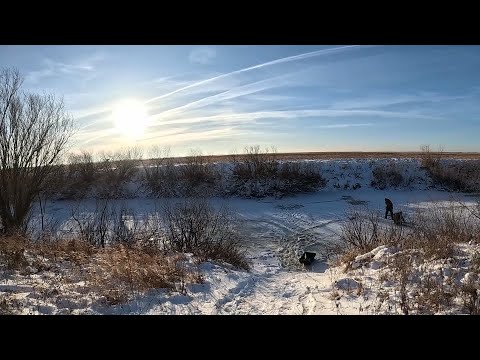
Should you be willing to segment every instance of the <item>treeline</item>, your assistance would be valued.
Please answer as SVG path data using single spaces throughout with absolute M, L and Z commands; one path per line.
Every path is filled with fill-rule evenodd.
M 142 160 L 142 151 L 137 148 L 121 149 L 115 152 L 94 154 L 86 151 L 68 156 L 64 164 L 58 166 L 50 175 L 47 188 L 43 195 L 57 199 L 81 199 L 86 197 L 101 198 L 127 198 L 137 196 L 141 193 L 159 197 L 184 196 L 235 196 L 246 197 L 283 196 L 303 192 L 314 191 L 324 186 L 326 182 L 317 169 L 311 163 L 300 161 L 279 161 L 274 148 L 261 150 L 259 146 L 246 147 L 243 154 L 232 155 L 229 163 L 217 163 L 197 151 L 180 160 L 170 155 L 168 148 L 163 149 L 155 147 L 148 152 L 149 160 Z

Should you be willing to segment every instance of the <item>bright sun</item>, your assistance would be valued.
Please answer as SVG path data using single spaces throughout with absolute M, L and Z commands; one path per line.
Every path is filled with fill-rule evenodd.
M 142 136 L 148 124 L 148 113 L 146 107 L 142 102 L 134 100 L 125 100 L 114 106 L 112 113 L 115 128 L 126 137 L 134 138 L 138 138 Z

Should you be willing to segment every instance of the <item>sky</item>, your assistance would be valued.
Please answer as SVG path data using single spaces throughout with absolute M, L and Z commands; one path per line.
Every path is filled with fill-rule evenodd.
M 318 45 L 288 46 L 244 45 L 86 46 L 69 45 L 53 46 L 0 46 L 0 67 L 17 67 L 24 77 L 24 90 L 53 93 L 64 99 L 68 111 L 73 117 L 76 131 L 70 142 L 72 151 L 84 150 L 97 151 L 133 146 L 149 149 L 153 146 L 169 147 L 174 155 L 181 156 L 197 150 L 205 154 L 229 154 L 242 151 L 247 145 L 276 146 L 278 152 L 317 151 L 419 151 L 421 145 L 430 144 L 433 150 L 441 146 L 447 151 L 480 151 L 480 46 Z

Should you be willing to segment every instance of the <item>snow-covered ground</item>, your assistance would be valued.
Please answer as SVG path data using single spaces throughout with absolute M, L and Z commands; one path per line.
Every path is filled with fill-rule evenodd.
M 50 296 L 38 296 L 38 289 L 55 289 L 55 274 L 48 272 L 23 276 L 4 274 L 0 276 L 0 294 L 16 298 L 23 303 L 24 313 L 45 314 L 85 313 L 94 314 L 275 314 L 333 314 L 402 313 L 397 304 L 379 300 L 378 294 L 390 290 L 392 300 L 396 296 L 393 283 L 386 283 L 382 268 L 395 249 L 382 247 L 374 250 L 360 266 L 345 273 L 344 266 L 335 267 L 326 260 L 326 248 L 337 240 L 341 225 L 348 210 L 353 207 L 377 211 L 383 215 L 385 196 L 394 202 L 394 211 L 403 211 L 407 220 L 416 208 L 430 206 L 433 202 L 438 206 L 448 206 L 453 201 L 460 200 L 468 204 L 474 201 L 475 197 L 432 189 L 428 178 L 408 160 L 397 162 L 403 172 L 411 174 L 411 178 L 405 186 L 380 190 L 371 188 L 371 161 L 339 161 L 322 164 L 328 175 L 327 187 L 317 192 L 278 199 L 273 198 L 253 199 L 229 198 L 212 198 L 212 203 L 216 206 L 226 205 L 238 216 L 241 231 L 253 265 L 250 273 L 214 263 L 202 263 L 200 267 L 205 283 L 189 285 L 185 294 L 159 289 L 138 297 L 133 301 L 122 305 L 108 306 L 88 297 L 82 284 L 70 284 L 64 289 L 59 289 Z M 57 201 L 46 205 L 46 214 L 64 224 L 70 217 L 72 208 L 79 206 L 88 211 L 95 208 L 95 200 L 86 200 L 81 203 L 70 201 Z M 134 209 L 137 214 L 149 213 L 161 207 L 163 199 L 139 197 L 134 199 L 110 201 Z M 316 260 L 309 269 L 298 263 L 298 256 L 304 251 L 317 252 Z M 479 250 L 473 243 L 461 248 L 466 258 Z M 468 271 L 459 264 L 457 270 L 464 276 Z M 358 182 L 362 186 L 353 190 L 351 186 Z

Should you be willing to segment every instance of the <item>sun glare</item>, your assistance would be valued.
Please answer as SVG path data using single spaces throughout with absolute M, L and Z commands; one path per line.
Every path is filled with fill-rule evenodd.
M 146 107 L 142 102 L 134 100 L 124 100 L 113 107 L 112 115 L 115 128 L 124 136 L 132 138 L 137 138 L 142 136 L 148 123 L 148 113 Z

